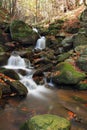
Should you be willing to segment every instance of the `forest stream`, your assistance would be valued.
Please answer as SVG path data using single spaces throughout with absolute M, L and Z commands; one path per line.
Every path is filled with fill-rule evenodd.
M 39 95 L 41 95 L 41 96 L 35 95 L 31 93 L 32 94 L 28 94 L 28 95 L 25 99 L 21 100 L 17 98 L 12 98 L 7 100 L 7 102 L 4 107 L 0 109 L 0 130 L 19 130 L 19 128 L 22 124 L 25 121 L 30 117 L 31 117 L 38 114 L 44 114 L 48 113 L 58 115 L 62 117 L 64 117 L 70 120 L 71 120 L 71 130 L 87 130 L 87 100 L 86 102 L 76 101 L 74 99 L 75 95 L 78 99 L 79 97 L 83 99 L 87 99 L 87 95 L 86 91 L 81 91 L 67 90 L 52 88 L 54 89 L 48 89 L 47 92 L 39 92 Z M 76 115 L 76 119 L 70 115 L 70 111 L 72 113 L 73 111 Z
M 19 20 L 14 20 L 10 23 L 4 23 L 3 20 L 0 24 L 0 83 L 0 130 L 19 130 L 20 128 L 26 120 L 30 119 L 36 115 L 50 114 L 59 116 L 64 118 L 70 121 L 71 125 L 71 130 L 87 130 L 87 65 L 86 67 L 87 61 L 87 8 L 82 7 L 78 12 L 83 11 L 79 18 L 79 19 L 75 17 L 72 21 L 71 17 L 74 15 L 69 14 L 70 19 L 68 22 L 66 19 L 56 20 L 52 23 L 48 23 L 50 27 L 46 28 L 37 26 L 37 28 L 29 25 L 23 21 Z M 74 11 L 75 16 L 77 14 Z M 3 11 L 1 7 L 2 13 Z

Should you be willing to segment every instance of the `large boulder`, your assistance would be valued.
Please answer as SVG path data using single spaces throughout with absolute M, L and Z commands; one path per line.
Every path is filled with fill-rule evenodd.
M 47 114 L 43 115 L 38 115 L 34 117 L 33 117 L 24 123 L 24 125 L 19 129 L 22 130 L 70 130 L 70 123 L 67 119 L 54 115 Z
M 28 92 L 27 88 L 20 82 L 18 81 L 14 81 L 12 82 L 8 80 L 6 82 L 10 87 L 12 92 L 17 94 L 19 96 L 26 96 Z
M 86 77 L 85 73 L 81 72 L 77 70 L 76 69 L 73 65 L 67 62 L 63 62 L 57 65 L 57 69 L 56 73 L 54 72 L 53 80 L 55 83 L 62 84 L 67 84 L 65 85 L 73 84 L 77 84 Z
M 28 92 L 27 88 L 20 82 L 8 77 L 9 76 L 3 75 L 5 74 L 0 73 L 0 94 L 2 97 L 5 96 L 11 96 L 9 95 L 14 94 L 18 96 L 26 96 Z
M 0 72 L 1 72 L 7 76 L 13 79 L 18 80 L 20 79 L 19 74 L 18 76 L 17 72 L 13 71 L 15 70 L 9 69 L 1 68 Z
M 24 45 L 26 46 L 27 45 L 32 45 L 36 43 L 38 36 L 38 34 L 37 33 L 33 31 L 31 27 L 28 26 L 30 25 L 25 24 L 23 21 L 15 20 L 11 23 L 10 27 L 10 31 L 12 39 L 16 41 L 20 42 Z

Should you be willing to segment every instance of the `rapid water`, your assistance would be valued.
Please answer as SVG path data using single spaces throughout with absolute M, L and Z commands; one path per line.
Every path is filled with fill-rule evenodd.
M 36 43 L 35 49 L 37 50 L 39 50 L 37 49 L 42 50 L 46 48 L 46 38 L 43 36 L 39 38 Z
M 17 96 L 17 98 L 7 99 L 7 104 L 2 108 L 4 109 L 0 109 L 0 130 L 19 130 L 20 127 L 25 121 L 33 116 L 40 114 L 53 114 L 61 116 L 66 118 L 67 120 L 69 117 L 68 112 L 70 111 L 76 113 L 77 117 L 81 119 L 82 121 L 83 122 L 78 122 L 78 120 L 73 120 L 71 121 L 72 127 L 71 125 L 71 130 L 87 130 L 87 92 L 85 91 L 80 91 L 68 90 L 64 90 L 56 89 L 56 88 L 51 90 L 44 87 L 44 85 L 37 85 L 34 81 L 32 77 L 34 72 L 34 69 L 30 67 L 26 67 L 26 63 L 24 59 L 19 56 L 19 54 L 14 55 L 14 53 L 11 53 L 13 54 L 9 57 L 7 66 L 5 66 L 6 68 L 13 69 L 17 72 L 20 77 L 20 81 L 28 88 L 29 92 L 29 93 L 25 99 L 21 101 Z M 47 84 L 46 75 L 47 73 L 45 72 L 44 74 L 45 84 Z M 20 69 L 26 72 L 24 76 L 20 73 Z M 49 84 L 53 86 L 52 79 L 51 77 Z M 78 97 L 80 97 L 84 100 L 79 101 L 78 102 Z M 74 97 L 76 97 L 77 100 L 74 100 Z M 20 60 L 20 61 L 18 60 L 19 58 Z M 86 102 L 81 102 L 84 101 Z M 21 65 L 20 63 L 21 61 Z
M 4 67 L 8 69 L 14 69 L 12 70 L 16 71 L 20 78 L 20 82 L 26 86 L 30 95 L 30 93 L 33 95 L 37 97 L 44 98 L 42 93 L 48 93 L 51 91 L 47 88 L 45 88 L 45 82 L 44 85 L 37 85 L 35 81 L 32 79 L 34 78 L 32 78 L 35 71 L 34 68 L 31 67 L 30 62 L 29 60 L 29 64 L 27 61 L 26 63 L 26 60 L 19 56 L 18 52 L 12 52 L 11 56 L 9 57 L 7 65 L 5 66 Z M 20 72 L 23 71 L 26 73 L 24 75 Z

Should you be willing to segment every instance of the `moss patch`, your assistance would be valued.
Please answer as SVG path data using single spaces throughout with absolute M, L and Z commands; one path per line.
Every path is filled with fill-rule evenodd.
M 44 114 L 46 115 L 40 115 L 33 117 L 29 120 L 22 126 L 20 130 L 26 130 L 24 129 L 29 130 L 70 130 L 70 122 L 64 118 L 54 115 Z
M 80 72 L 77 70 L 76 69 L 74 66 L 67 62 L 63 62 L 57 65 L 57 70 L 61 73 L 59 75 L 55 75 L 54 77 L 54 81 L 55 79 L 57 83 L 62 84 L 69 84 L 67 85 L 72 84 L 76 84 L 82 80 L 86 77 L 85 73 Z

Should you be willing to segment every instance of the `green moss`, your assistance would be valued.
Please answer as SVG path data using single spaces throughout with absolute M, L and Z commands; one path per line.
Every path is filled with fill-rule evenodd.
M 79 83 L 76 87 L 80 90 L 87 90 L 87 84 L 85 83 Z
M 33 32 L 31 28 L 26 24 L 22 21 L 20 21 L 16 20 L 12 22 L 10 28 L 11 28 L 11 32 L 13 32 L 12 35 L 13 33 L 12 37 L 13 39 L 17 39 L 18 37 L 21 38 L 27 37 L 31 34 L 33 34 Z
M 64 118 L 54 115 L 44 114 L 46 115 L 41 115 L 35 116 L 33 117 L 24 124 L 24 126 L 21 126 L 23 127 L 19 130 L 25 130 L 26 127 L 26 130 L 70 130 L 70 122 Z
M 57 68 L 60 72 L 60 75 L 56 75 L 54 79 L 55 79 L 59 82 L 57 83 L 68 84 L 76 84 L 82 80 L 86 77 L 85 73 L 80 72 L 76 70 L 74 66 L 67 62 L 64 62 L 60 63 L 58 66 L 57 64 Z
M 60 54 L 57 58 L 58 63 L 59 62 L 63 62 L 65 60 L 70 57 L 71 54 L 69 53 L 62 53 L 64 54 Z

